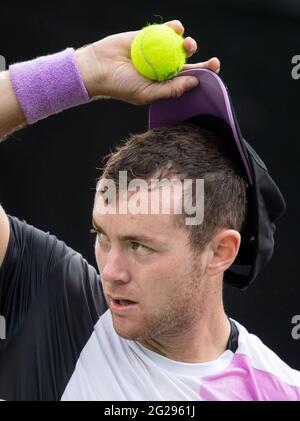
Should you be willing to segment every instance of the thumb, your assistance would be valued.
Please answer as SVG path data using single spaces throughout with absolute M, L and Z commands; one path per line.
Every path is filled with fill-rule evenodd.
M 196 77 L 188 76 L 179 76 L 169 80 L 162 82 L 157 82 L 151 86 L 152 95 L 152 101 L 165 98 L 169 98 L 180 97 L 183 93 L 192 89 L 196 87 L 200 83 Z

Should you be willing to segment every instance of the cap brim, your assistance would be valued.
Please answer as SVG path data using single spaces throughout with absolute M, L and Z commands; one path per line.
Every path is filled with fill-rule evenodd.
M 184 121 L 195 116 L 206 115 L 210 115 L 218 117 L 225 121 L 230 128 L 245 170 L 248 182 L 252 185 L 253 183 L 251 168 L 235 115 L 226 86 L 219 76 L 215 73 L 207 69 L 197 68 L 195 69 L 185 70 L 179 73 L 176 77 L 191 75 L 198 78 L 199 84 L 194 88 L 184 93 L 182 96 L 178 97 L 158 100 L 150 104 L 149 113 L 149 129 L 160 127 Z

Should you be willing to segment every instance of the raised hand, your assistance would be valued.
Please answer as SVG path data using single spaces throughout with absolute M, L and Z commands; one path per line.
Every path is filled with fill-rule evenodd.
M 80 49 L 76 51 L 77 62 L 83 77 L 87 89 L 91 97 L 99 97 L 103 96 L 121 100 L 136 105 L 145 105 L 162 98 L 175 97 L 181 96 L 184 92 L 194 87 L 198 83 L 197 79 L 191 76 L 182 76 L 161 82 L 152 81 L 140 75 L 133 66 L 130 56 L 130 49 L 132 41 L 139 31 L 131 31 L 108 36 L 101 40 Z M 216 57 L 209 60 L 193 64 L 186 64 L 183 69 L 184 70 L 196 67 L 207 68 L 219 73 L 220 63 Z M 184 46 L 187 52 L 187 57 L 191 57 L 198 49 L 196 41 L 190 37 L 184 38 Z M 181 35 L 184 33 L 184 28 L 181 22 L 177 20 L 173 20 L 163 24 L 168 25 Z

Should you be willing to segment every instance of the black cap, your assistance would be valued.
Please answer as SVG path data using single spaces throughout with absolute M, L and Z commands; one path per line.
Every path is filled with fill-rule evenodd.
M 177 77 L 191 75 L 199 79 L 198 87 L 186 92 L 180 97 L 164 99 L 153 102 L 149 109 L 149 129 L 185 121 L 194 123 L 220 134 L 226 131 L 230 132 L 231 145 L 235 150 L 246 185 L 248 203 L 246 219 L 241 231 L 241 245 L 237 256 L 234 262 L 224 274 L 224 282 L 245 290 L 269 261 L 273 255 L 274 243 L 275 223 L 285 210 L 285 201 L 278 187 L 270 175 L 264 162 L 242 136 L 226 85 L 217 74 L 207 69 L 197 68 L 179 73 Z

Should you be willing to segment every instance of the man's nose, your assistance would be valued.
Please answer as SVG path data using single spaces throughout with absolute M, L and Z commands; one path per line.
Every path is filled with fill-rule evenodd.
M 102 278 L 105 282 L 110 282 L 117 281 L 128 282 L 130 278 L 128 269 L 124 258 L 119 251 L 111 249 L 109 253 L 107 254 L 106 259 L 104 263 L 104 266 L 101 272 Z

